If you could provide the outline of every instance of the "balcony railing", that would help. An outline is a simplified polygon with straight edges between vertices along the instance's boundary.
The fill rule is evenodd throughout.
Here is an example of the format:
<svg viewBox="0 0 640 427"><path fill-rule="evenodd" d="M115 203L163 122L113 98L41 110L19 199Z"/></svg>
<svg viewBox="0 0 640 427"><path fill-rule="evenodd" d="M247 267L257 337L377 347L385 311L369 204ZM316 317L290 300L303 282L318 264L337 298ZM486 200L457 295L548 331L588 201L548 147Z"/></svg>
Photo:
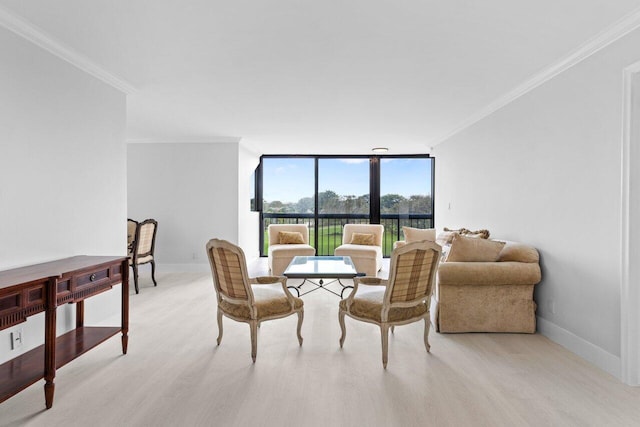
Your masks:
<svg viewBox="0 0 640 427"><path fill-rule="evenodd" d="M370 223L368 215L346 214L320 214L316 216L312 214L295 214L263 213L261 255L265 257L268 253L268 243L267 228L269 224L309 224L310 244L316 248L317 255L333 255L336 247L342 244L342 229L345 224L366 224ZM402 238L402 227L406 226L418 228L433 228L433 216L429 214L413 214L407 215L381 214L381 221L385 229L383 237L383 256L389 257L393 249L393 244ZM318 226L316 229L316 217Z"/></svg>

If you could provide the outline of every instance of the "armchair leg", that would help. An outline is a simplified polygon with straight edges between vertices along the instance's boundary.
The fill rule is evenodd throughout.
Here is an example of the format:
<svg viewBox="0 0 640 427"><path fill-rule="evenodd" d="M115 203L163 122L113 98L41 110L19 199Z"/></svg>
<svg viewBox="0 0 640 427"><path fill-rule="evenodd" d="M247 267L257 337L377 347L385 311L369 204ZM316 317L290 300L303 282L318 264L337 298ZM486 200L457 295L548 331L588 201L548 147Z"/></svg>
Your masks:
<svg viewBox="0 0 640 427"><path fill-rule="evenodd" d="M342 348L346 337L345 316L345 312L341 310L339 312L339 322L341 329L342 334L341 335L339 342L340 342L340 348Z"/></svg>
<svg viewBox="0 0 640 427"><path fill-rule="evenodd" d="M136 264L134 262L132 265L133 270L134 282L134 283L136 294L140 293L139 292L138 281L138 268Z"/></svg>
<svg viewBox="0 0 640 427"><path fill-rule="evenodd" d="M388 358L388 333L389 327L387 324L383 324L379 327L381 328L382 348L382 360L383 366L386 370Z"/></svg>
<svg viewBox="0 0 640 427"><path fill-rule="evenodd" d="M427 352L430 352L430 345L428 341L429 332L430 328L430 317L427 315L424 320L425 322L424 337L424 341L425 347Z"/></svg>
<svg viewBox="0 0 640 427"><path fill-rule="evenodd" d="M251 334L251 356L254 363L255 363L257 350L257 321L253 320L249 322L250 326Z"/></svg>
<svg viewBox="0 0 640 427"><path fill-rule="evenodd" d="M157 286L157 283L155 277L155 260L152 260L151 263L151 268L152 280L154 284L154 286Z"/></svg>
<svg viewBox="0 0 640 427"><path fill-rule="evenodd" d="M304 312L305 311L301 310L297 312L298 316L297 333L299 344L301 347L303 342L303 338L301 335L301 329L303 321L304 316Z"/></svg>
<svg viewBox="0 0 640 427"><path fill-rule="evenodd" d="M219 334L217 338L217 345L220 345L222 338L223 334L222 311L218 307L217 314L217 320L219 332Z"/></svg>

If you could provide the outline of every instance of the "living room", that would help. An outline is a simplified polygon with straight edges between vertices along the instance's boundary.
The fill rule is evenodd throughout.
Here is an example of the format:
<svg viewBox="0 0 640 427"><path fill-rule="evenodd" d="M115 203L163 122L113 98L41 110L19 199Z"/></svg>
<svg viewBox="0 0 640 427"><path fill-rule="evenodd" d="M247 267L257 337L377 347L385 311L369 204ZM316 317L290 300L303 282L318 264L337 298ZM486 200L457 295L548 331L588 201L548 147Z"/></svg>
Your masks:
<svg viewBox="0 0 640 427"><path fill-rule="evenodd" d="M428 58L417 64L410 85L420 83L420 75L458 81L438 91L439 80L423 83L429 90L393 92L397 80L375 80L391 70L372 75L364 72L374 56L382 54L403 71L410 69L395 43L406 41L407 56L422 48L411 33L378 51L350 32L348 58L327 56L337 64L353 66L330 100L312 85L301 85L310 70L267 58L251 50L257 61L244 64L247 45L261 35L249 32L245 40L220 38L243 54L225 57L229 70L206 69L222 81L235 66L245 73L246 92L236 85L238 100L228 96L205 116L189 116L175 87L154 91L164 61L183 64L170 72L179 75L178 81L201 80L204 72L185 67L201 50L181 51L178 45L148 42L134 31L113 34L117 43L108 44L107 30L141 25L150 37L164 33L162 22L173 12L181 25L198 12L167 3L153 14L137 2L128 10L70 2L56 6L38 2L1 1L0 44L7 59L2 66L0 114L4 137L0 159L0 266L2 270L80 254L125 255L125 218L159 218L158 269L163 280L190 286L180 274L208 272L204 243L215 236L240 244L250 259L259 257L259 214L248 209L253 172L262 154L370 154L373 146L388 146L392 154L428 154L435 159L435 227L489 228L493 237L528 243L539 250L544 280L536 287L537 333L532 336L547 351L558 343L582 370L584 363L619 384L618 396L638 397L640 340L638 273L632 262L638 251L637 225L639 193L632 183L637 181L638 100L640 23L639 2L564 2L565 11L552 1L524 8L498 1L464 11L458 5L456 20L443 11L413 4L392 13L415 32L424 18L450 38L433 38L443 45L441 61L459 58L449 69L431 69ZM347 24L329 18L348 15L351 24L362 10L352 6L341 14L331 9L288 9L288 3L247 13L250 1L236 9L227 5L231 22L272 28L263 22L286 22L294 34L312 23L326 30L346 30ZM43 409L40 383L0 404L0 422L56 424ZM372 359L363 363L376 384L401 388L409 366L395 376L379 377L378 341L358 343L355 332L346 339L364 352L351 357ZM311 340L324 316L310 306L303 330L314 363L300 374L304 379L321 368L322 343ZM87 322L104 322L119 314L119 292L106 292L87 304ZM88 369L123 364L115 344L106 352L97 349L78 359L76 379ZM238 328L238 367L229 352L223 359L249 377L248 331ZM438 343L454 361L463 335L433 334L432 354L438 354ZM23 327L25 348L41 344L42 326L30 320ZM0 364L16 356L10 348L10 328L0 332ZM275 127L289 97L302 109L284 110L291 118L280 135ZM280 58L291 56L302 66L308 60L305 47L293 44ZM292 330L274 324L273 329L283 329L281 345L298 350ZM58 314L59 329L70 328L75 314L70 306ZM366 13L380 27L390 11L379 6ZM58 373L59 393L55 406L65 407L65 369ZM407 111L416 108L424 123L412 134ZM319 34L305 41L328 56L334 45L324 46ZM283 73L278 79L259 78L262 63ZM367 109L367 105L386 102L385 92L399 111ZM156 291L175 298L187 298L160 280ZM131 308L153 290L145 276L140 295L132 297ZM443 109L420 107L432 90ZM215 350L219 356L233 343L231 321L225 342ZM215 351L214 333L199 338L203 347ZM459 48L474 41L486 43L476 54ZM101 372L108 394L127 393L110 388L107 380L115 371ZM632 407L621 404L622 418L638 414ZM243 134L234 132L240 120L252 121ZM268 347L261 347L256 365L270 357ZM559 424L578 423L562 416L545 420ZM515 421L506 411L505 418L491 418L499 425ZM36 399L19 405L12 403L27 393ZM439 16L454 27L450 31L433 21ZM85 397L98 403L110 400L109 395ZM299 396L287 396L285 406L295 406ZM157 313L148 299L141 312ZM311 116L318 116L313 126L301 129ZM329 331L326 348L338 345ZM165 348L156 343L153 350L164 354L173 342ZM425 399L439 390L418 390ZM339 365L342 359L331 353L331 366ZM334 67L322 70L336 82ZM278 146L268 144L274 134L282 140ZM410 360L429 358L423 349ZM332 314L326 327L339 328ZM131 347L140 335L131 328ZM504 336L487 334L486 340L501 340ZM411 403L393 402L410 412ZM214 101L222 92L204 92ZM259 344L278 340L266 334ZM322 17L330 24L320 25L312 16ZM350 91L362 99L348 103ZM204 316L216 320L213 306ZM370 48L359 57L358 45ZM264 382L259 388L266 395L270 391ZM289 83L295 90L278 92ZM341 115L354 122L347 128ZM131 415L137 426L145 420ZM406 340L421 335L414 330ZM475 343L482 336L466 337ZM278 382L279 394L287 388Z"/></svg>

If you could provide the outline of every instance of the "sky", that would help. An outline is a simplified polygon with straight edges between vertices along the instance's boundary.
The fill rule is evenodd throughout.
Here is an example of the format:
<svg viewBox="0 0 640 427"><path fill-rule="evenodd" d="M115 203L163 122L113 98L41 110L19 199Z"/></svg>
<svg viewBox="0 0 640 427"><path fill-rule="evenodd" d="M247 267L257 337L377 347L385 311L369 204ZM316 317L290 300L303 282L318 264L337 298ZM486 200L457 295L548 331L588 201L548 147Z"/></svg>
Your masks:
<svg viewBox="0 0 640 427"><path fill-rule="evenodd" d="M314 158L263 158L263 198L270 202L278 200L284 203L293 203L304 197L311 197L314 193ZM417 194L430 194L431 186L431 159L401 158L381 158L381 194L399 194L407 197ZM369 192L369 160L365 158L354 158L332 159L320 158L319 163L319 192L331 190L340 195L349 195L360 196Z"/></svg>

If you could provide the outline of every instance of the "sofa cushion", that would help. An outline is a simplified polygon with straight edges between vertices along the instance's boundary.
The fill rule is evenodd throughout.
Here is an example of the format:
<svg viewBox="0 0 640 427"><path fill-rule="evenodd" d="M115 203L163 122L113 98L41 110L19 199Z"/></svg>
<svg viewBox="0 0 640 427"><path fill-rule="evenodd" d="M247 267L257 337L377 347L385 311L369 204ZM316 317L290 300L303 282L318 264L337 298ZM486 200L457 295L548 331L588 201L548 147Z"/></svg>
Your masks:
<svg viewBox="0 0 640 427"><path fill-rule="evenodd" d="M539 263L539 253L534 247L521 243L507 241L499 256L498 261L503 262L512 261L530 263Z"/></svg>
<svg viewBox="0 0 640 427"><path fill-rule="evenodd" d="M505 242L496 241L477 238L465 237L461 235L455 235L447 258L447 262L494 262L498 260L501 251L505 245Z"/></svg>
<svg viewBox="0 0 640 427"><path fill-rule="evenodd" d="M436 240L436 234L435 229L425 229L415 228L404 226L402 228L404 236L406 243L409 243L423 241L425 240L433 242Z"/></svg>
<svg viewBox="0 0 640 427"><path fill-rule="evenodd" d="M280 231L278 234L278 238L279 244L305 244L302 234L299 232L294 232Z"/></svg>
<svg viewBox="0 0 640 427"><path fill-rule="evenodd" d="M351 244L362 245L374 245L375 243L375 238L374 234L368 233L353 233L352 235Z"/></svg>
<svg viewBox="0 0 640 427"><path fill-rule="evenodd" d="M505 262L446 262L441 264L438 269L438 286L455 285L483 285L487 286L504 285L527 285L540 283L541 277L541 271L538 263L525 263L509 261Z"/></svg>

